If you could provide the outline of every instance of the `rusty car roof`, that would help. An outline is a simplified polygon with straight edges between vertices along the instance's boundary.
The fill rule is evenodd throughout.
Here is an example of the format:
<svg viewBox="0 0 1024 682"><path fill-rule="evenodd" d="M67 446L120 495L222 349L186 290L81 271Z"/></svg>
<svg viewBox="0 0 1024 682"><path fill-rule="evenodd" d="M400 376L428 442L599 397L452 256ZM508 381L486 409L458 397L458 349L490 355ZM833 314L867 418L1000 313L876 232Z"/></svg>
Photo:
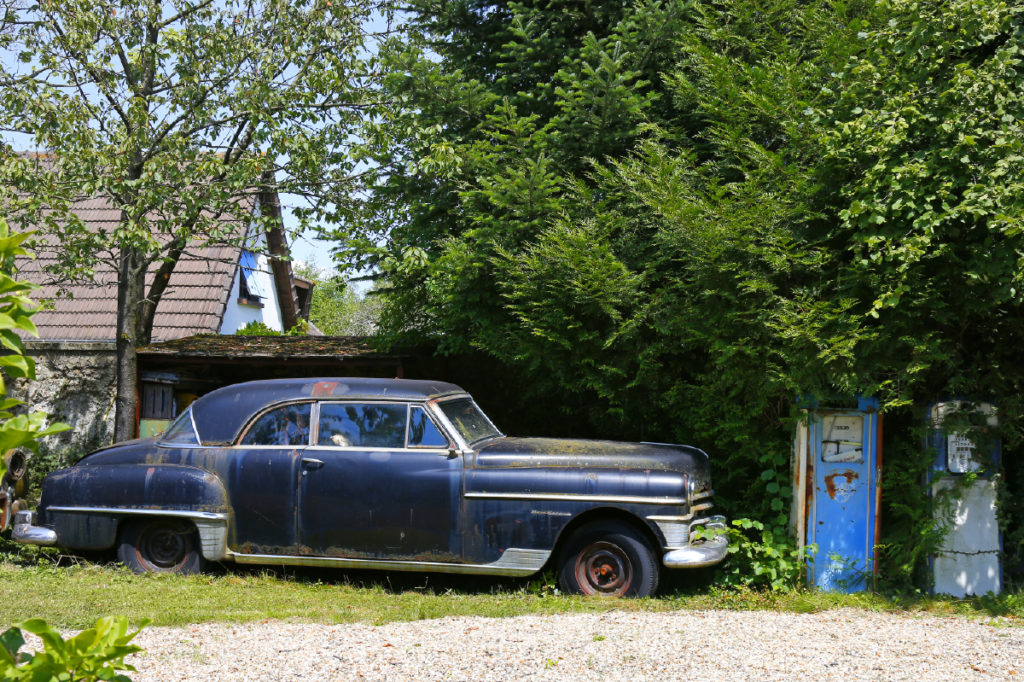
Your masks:
<svg viewBox="0 0 1024 682"><path fill-rule="evenodd" d="M374 399L389 399L421 401L446 395L465 393L459 386L441 381L371 378L334 378L296 378L261 380L235 384L217 389L197 399L192 405L193 420L202 445L216 445L234 442L242 428L256 412L272 404L294 400L343 398Z"/></svg>

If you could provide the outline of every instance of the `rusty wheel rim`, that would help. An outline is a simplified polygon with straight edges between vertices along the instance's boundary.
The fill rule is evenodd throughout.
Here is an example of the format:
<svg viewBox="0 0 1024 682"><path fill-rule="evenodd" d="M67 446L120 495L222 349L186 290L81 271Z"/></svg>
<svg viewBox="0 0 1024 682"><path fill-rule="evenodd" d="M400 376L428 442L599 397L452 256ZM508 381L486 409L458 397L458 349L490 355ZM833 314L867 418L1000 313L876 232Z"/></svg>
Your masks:
<svg viewBox="0 0 1024 682"><path fill-rule="evenodd" d="M596 595L620 596L626 592L632 581L632 564L624 550L619 546L606 542L595 542L583 549L578 556L575 566L576 581L584 595Z"/></svg>
<svg viewBox="0 0 1024 682"><path fill-rule="evenodd" d="M174 568L183 562L189 550L187 535L169 526L159 526L146 532L138 552L143 560L159 568L166 569Z"/></svg>

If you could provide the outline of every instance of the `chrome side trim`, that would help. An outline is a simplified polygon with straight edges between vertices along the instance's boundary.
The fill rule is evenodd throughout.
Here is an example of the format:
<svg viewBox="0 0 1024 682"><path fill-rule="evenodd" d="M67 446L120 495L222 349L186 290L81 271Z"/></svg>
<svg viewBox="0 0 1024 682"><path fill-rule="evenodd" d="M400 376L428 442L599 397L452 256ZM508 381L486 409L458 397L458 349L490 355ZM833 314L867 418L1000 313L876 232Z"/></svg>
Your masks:
<svg viewBox="0 0 1024 682"><path fill-rule="evenodd" d="M644 517L648 520L656 523L659 522L689 522L693 517L692 512L686 515L676 516L651 515Z"/></svg>
<svg viewBox="0 0 1024 682"><path fill-rule="evenodd" d="M46 527L35 526L35 512L30 510L16 512L14 519L12 534L12 540L24 544L30 544L42 546L51 546L56 544L57 538L56 531Z"/></svg>
<svg viewBox="0 0 1024 682"><path fill-rule="evenodd" d="M99 513L155 516L185 518L212 521L221 521L226 523L228 515L224 513L207 512L192 510L176 510L104 507L68 506L51 506L46 508L49 511L91 513Z"/></svg>
<svg viewBox="0 0 1024 682"><path fill-rule="evenodd" d="M463 494L465 498L480 499L540 500L557 501L592 502L610 502L628 504L668 505L681 505L686 503L685 498L673 497L610 496L602 495L589 495L558 493L504 493L471 492Z"/></svg>
<svg viewBox="0 0 1024 682"><path fill-rule="evenodd" d="M458 564L438 562L362 559L276 555L236 554L232 557L236 563L255 564L288 565L425 572L433 572L514 576L527 576L541 569L551 555L551 550L508 548L498 561L486 564Z"/></svg>
<svg viewBox="0 0 1024 682"><path fill-rule="evenodd" d="M50 506L47 510L55 512L115 514L120 515L183 518L192 520L195 524L200 537L200 548L205 559L212 561L223 561L231 556L227 548L227 527L228 515L224 513L205 512L190 510L174 510L98 507Z"/></svg>
<svg viewBox="0 0 1024 682"><path fill-rule="evenodd" d="M707 490L703 491L694 493L691 497L692 500L698 500L703 499L712 498L714 494L714 490Z"/></svg>
<svg viewBox="0 0 1024 682"><path fill-rule="evenodd" d="M228 531L226 518L219 519L193 518L200 537L201 552L204 558L210 561L222 561L230 557L227 545L227 537Z"/></svg>
<svg viewBox="0 0 1024 682"><path fill-rule="evenodd" d="M680 517L649 517L646 518L655 523L658 527L665 539L665 547L669 549L684 547L688 544L690 533L690 525L687 519Z"/></svg>

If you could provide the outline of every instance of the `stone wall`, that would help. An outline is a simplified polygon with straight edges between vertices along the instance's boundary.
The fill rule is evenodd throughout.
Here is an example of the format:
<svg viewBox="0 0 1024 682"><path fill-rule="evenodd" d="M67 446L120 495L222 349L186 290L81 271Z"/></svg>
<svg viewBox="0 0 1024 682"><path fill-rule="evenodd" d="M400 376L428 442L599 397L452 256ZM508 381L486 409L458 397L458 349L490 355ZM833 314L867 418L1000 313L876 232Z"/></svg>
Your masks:
<svg viewBox="0 0 1024 682"><path fill-rule="evenodd" d="M36 360L36 380L29 382L23 381L11 382L10 395L26 402L28 411L42 411L50 415L50 422L65 422L73 428L69 431L44 439L36 462L29 465L35 479L43 473L74 461L77 457L112 441L116 379L115 346L113 342L54 342L26 341L26 354Z"/></svg>

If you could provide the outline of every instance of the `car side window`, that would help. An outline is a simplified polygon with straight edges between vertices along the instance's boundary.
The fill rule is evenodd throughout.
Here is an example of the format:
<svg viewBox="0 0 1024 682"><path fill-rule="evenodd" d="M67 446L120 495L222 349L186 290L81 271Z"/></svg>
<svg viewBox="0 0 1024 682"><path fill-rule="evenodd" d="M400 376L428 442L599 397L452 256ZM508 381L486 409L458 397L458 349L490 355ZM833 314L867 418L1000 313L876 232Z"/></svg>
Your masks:
<svg viewBox="0 0 1024 682"><path fill-rule="evenodd" d="M434 423L429 417L425 409L419 406L411 406L410 411L410 417L408 439L408 448L445 448L449 446L448 439L442 434Z"/></svg>
<svg viewBox="0 0 1024 682"><path fill-rule="evenodd" d="M402 404L321 403L320 408L318 445L345 447L404 448L407 413L407 406Z"/></svg>
<svg viewBox="0 0 1024 682"><path fill-rule="evenodd" d="M242 445L289 445L293 446L308 445L309 441L309 426L311 403L304 403L285 406L271 410L259 417L246 433L241 442Z"/></svg>

